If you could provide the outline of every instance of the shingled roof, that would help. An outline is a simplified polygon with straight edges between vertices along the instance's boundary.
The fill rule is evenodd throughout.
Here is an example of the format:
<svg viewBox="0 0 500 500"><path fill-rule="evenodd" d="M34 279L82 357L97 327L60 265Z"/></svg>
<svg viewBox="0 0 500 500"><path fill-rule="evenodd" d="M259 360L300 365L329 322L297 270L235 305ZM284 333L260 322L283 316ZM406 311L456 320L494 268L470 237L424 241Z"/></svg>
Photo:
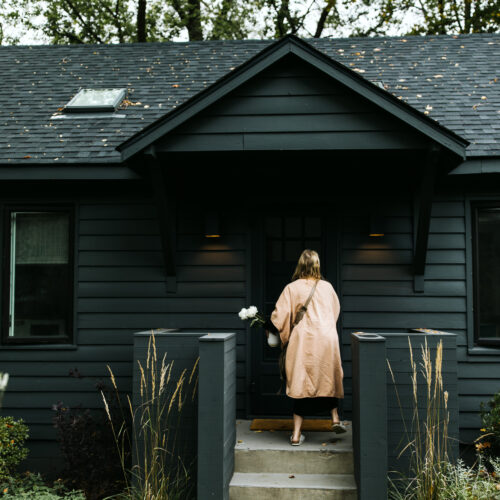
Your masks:
<svg viewBox="0 0 500 500"><path fill-rule="evenodd" d="M58 46L18 46L0 47L0 64L2 68L0 79L0 164L120 163L120 154L115 148L144 127L161 117L265 48L274 41L239 41L173 42L143 44ZM500 60L500 34L474 34L455 36L313 39L306 41L322 52L373 82L381 82L385 89L469 141L467 157L500 156L500 84L497 73ZM60 110L81 87L100 88L127 88L127 101L113 114L66 116Z"/></svg>

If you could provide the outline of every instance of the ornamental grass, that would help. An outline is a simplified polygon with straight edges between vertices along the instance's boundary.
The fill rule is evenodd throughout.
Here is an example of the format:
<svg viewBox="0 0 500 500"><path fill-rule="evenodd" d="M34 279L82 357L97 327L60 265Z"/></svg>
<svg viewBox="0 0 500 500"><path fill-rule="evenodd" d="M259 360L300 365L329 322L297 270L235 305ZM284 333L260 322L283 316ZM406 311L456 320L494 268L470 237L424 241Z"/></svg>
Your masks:
<svg viewBox="0 0 500 500"><path fill-rule="evenodd" d="M425 383L424 388L426 392L425 403L426 415L423 422L419 417L418 372L416 363L413 357L413 350L408 336L413 394L413 412L411 429L409 430L403 415L401 403L394 376L389 360L387 361L394 384L403 422L407 443L400 451L398 458L408 449L410 453L409 477L402 472L394 471L401 477L393 480L388 476L389 486L389 498L397 500L432 500L444 498L440 495L446 485L446 476L449 470L449 449L448 426L449 421L448 402L448 392L443 390L442 369L442 340L438 342L434 364L431 359L431 353L425 337L425 347L421 346L422 361L420 364Z"/></svg>
<svg viewBox="0 0 500 500"><path fill-rule="evenodd" d="M140 403L135 407L127 394L130 429L124 423L117 429L112 423L108 405L104 393L102 396L120 458L125 482L125 491L106 499L133 500L174 500L191 498L193 494L192 464L185 464L182 457L183 451L178 434L182 411L186 404L194 401L197 385L197 375L198 359L191 370L184 369L176 379L173 374L174 361L166 363L166 352L160 361L158 358L154 333L149 337L146 367L138 360L140 379ZM108 364L110 376L114 389L118 392L114 375ZM128 458L126 450L132 450L132 456ZM129 469L130 458L133 465Z"/></svg>

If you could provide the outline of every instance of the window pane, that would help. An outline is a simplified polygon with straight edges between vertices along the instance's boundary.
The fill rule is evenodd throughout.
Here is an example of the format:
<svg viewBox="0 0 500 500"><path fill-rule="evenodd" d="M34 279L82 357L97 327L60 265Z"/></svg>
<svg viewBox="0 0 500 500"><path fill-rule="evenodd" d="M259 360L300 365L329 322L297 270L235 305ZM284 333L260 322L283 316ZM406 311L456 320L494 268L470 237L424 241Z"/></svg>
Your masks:
<svg viewBox="0 0 500 500"><path fill-rule="evenodd" d="M12 212L11 217L11 253L10 276L10 321L9 336L19 338L31 338L51 336L65 336L67 332L67 310L70 281L69 256L69 214L58 212Z"/></svg>
<svg viewBox="0 0 500 500"><path fill-rule="evenodd" d="M311 237L316 238L321 236L321 218L317 217L306 217L304 220L305 237Z"/></svg>
<svg viewBox="0 0 500 500"><path fill-rule="evenodd" d="M500 334L500 243L500 209L492 208L478 209L478 245L479 291L480 337L499 338Z"/></svg>
<svg viewBox="0 0 500 500"><path fill-rule="evenodd" d="M286 217L285 222L285 236L289 238L302 237L302 219L299 217Z"/></svg>
<svg viewBox="0 0 500 500"><path fill-rule="evenodd" d="M81 89L70 101L66 106L65 109L69 111L77 109L84 110L89 109L91 110L100 108L114 110L123 99L126 91L125 89Z"/></svg>
<svg viewBox="0 0 500 500"><path fill-rule="evenodd" d="M298 260L303 250L303 247L301 241L295 240L285 241L285 262L292 262L296 263Z"/></svg>

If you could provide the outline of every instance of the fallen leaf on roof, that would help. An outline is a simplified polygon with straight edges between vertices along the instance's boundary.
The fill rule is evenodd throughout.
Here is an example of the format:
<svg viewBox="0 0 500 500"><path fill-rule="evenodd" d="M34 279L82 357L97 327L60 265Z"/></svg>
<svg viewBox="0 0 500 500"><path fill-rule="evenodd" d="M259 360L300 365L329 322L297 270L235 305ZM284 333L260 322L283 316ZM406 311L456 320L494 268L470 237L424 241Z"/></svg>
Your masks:
<svg viewBox="0 0 500 500"><path fill-rule="evenodd" d="M243 441L242 440L238 440L238 443L243 443Z"/></svg>
<svg viewBox="0 0 500 500"><path fill-rule="evenodd" d="M27 159L31 158L31 155L26 155L22 158Z"/></svg>
<svg viewBox="0 0 500 500"><path fill-rule="evenodd" d="M139 101L135 102L133 102L127 99L126 99L122 101L121 105L122 107L135 106L143 104Z"/></svg>
<svg viewBox="0 0 500 500"><path fill-rule="evenodd" d="M441 78L444 76L441 74L437 74L432 76L434 76L434 78Z"/></svg>
<svg viewBox="0 0 500 500"><path fill-rule="evenodd" d="M289 478L295 478L295 475L291 474L293 475L289 475Z"/></svg>
<svg viewBox="0 0 500 500"><path fill-rule="evenodd" d="M481 96L482 101L483 100L487 100L487 97L485 96Z"/></svg>
<svg viewBox="0 0 500 500"><path fill-rule="evenodd" d="M180 86L177 84L173 84L172 86L173 88L177 88Z"/></svg>

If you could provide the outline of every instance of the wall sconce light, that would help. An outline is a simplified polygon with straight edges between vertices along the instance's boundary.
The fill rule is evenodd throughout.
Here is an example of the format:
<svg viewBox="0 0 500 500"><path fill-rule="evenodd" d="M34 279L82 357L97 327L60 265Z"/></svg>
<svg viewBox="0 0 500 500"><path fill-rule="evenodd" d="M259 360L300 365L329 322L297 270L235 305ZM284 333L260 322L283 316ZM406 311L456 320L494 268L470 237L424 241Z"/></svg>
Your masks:
<svg viewBox="0 0 500 500"><path fill-rule="evenodd" d="M369 219L369 237L379 237L384 236L384 222L383 217L378 215L370 214Z"/></svg>
<svg viewBox="0 0 500 500"><path fill-rule="evenodd" d="M220 223L219 218L217 212L213 211L205 212L204 234L206 238L220 238L221 235L220 230Z"/></svg>

